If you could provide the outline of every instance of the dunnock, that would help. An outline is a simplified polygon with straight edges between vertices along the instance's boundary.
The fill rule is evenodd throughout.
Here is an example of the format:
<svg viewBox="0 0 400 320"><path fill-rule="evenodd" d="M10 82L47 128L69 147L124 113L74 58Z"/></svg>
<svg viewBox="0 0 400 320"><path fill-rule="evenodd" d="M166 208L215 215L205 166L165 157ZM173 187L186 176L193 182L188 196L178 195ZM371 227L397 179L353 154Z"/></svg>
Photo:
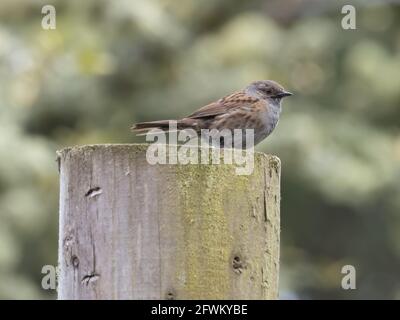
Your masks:
<svg viewBox="0 0 400 320"><path fill-rule="evenodd" d="M262 80L253 82L245 88L209 104L196 111L187 117L177 121L177 130L194 129L198 134L203 129L216 129L220 131L224 129L242 129L254 129L254 145L266 138L274 129L278 122L281 111L281 99L292 94L284 90L282 86L271 80ZM169 131L169 125L171 120L158 120L160 121L144 122L135 124L132 128L133 132L143 133L156 128L165 131Z"/></svg>

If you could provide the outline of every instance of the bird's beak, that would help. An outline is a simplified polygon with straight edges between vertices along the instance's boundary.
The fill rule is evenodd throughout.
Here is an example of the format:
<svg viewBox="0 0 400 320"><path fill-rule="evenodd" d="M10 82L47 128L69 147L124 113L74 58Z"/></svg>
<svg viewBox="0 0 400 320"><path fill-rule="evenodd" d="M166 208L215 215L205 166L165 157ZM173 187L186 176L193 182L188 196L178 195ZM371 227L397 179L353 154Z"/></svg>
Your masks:
<svg viewBox="0 0 400 320"><path fill-rule="evenodd" d="M287 91L283 91L283 92L279 94L279 97L284 98L282 97L292 96L293 94L292 93Z"/></svg>

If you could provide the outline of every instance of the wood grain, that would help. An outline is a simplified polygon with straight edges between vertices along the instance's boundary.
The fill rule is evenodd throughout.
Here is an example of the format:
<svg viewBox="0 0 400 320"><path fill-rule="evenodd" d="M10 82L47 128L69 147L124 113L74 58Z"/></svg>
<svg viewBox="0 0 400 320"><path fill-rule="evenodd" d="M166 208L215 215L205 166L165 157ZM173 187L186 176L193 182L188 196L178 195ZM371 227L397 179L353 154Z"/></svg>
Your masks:
<svg viewBox="0 0 400 320"><path fill-rule="evenodd" d="M59 281L58 299L276 299L278 294L279 248L280 163L278 157L255 153L255 168L253 174L246 176L235 175L235 165L149 165L146 159L146 145L91 145L64 149L58 152L60 165Z"/></svg>

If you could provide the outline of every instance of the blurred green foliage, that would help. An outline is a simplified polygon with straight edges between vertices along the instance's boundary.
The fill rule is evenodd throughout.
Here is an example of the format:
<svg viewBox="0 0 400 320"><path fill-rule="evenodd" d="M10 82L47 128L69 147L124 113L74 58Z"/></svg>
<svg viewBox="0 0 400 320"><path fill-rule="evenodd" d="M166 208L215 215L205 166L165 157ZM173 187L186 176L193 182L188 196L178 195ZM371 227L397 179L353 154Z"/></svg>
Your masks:
<svg viewBox="0 0 400 320"><path fill-rule="evenodd" d="M382 2L370 6L368 1L353 1L357 11L357 30L341 29L341 1L292 0L284 1L194 0L178 1L168 0L24 1L2 0L0 7L0 298L55 298L55 293L40 289L42 265L57 264L58 181L54 151L65 146L92 143L125 143L143 141L129 133L131 122L181 117L212 100L238 89L257 79L275 79L296 94L285 101L282 118L275 133L256 148L261 151L277 154L282 159L282 239L281 298L400 298L400 107L400 6ZM357 268L357 290L347 291L341 289L341 267L348 263ZM45 31L41 27L41 6L52 3L57 9L57 29Z"/></svg>

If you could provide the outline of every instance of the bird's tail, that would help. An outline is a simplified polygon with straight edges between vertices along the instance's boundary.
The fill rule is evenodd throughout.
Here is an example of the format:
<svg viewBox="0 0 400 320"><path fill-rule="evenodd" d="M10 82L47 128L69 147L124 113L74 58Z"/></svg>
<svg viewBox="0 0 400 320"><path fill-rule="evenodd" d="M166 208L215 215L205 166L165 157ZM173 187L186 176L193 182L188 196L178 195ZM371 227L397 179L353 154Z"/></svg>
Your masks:
<svg viewBox="0 0 400 320"><path fill-rule="evenodd" d="M185 129L192 128L193 124L191 119L183 119L181 120L163 120L147 122L143 122L134 124L131 128L131 130L139 135L144 135L148 132L153 129L157 129L168 132L179 130L183 130ZM175 129L170 129L173 128Z"/></svg>

